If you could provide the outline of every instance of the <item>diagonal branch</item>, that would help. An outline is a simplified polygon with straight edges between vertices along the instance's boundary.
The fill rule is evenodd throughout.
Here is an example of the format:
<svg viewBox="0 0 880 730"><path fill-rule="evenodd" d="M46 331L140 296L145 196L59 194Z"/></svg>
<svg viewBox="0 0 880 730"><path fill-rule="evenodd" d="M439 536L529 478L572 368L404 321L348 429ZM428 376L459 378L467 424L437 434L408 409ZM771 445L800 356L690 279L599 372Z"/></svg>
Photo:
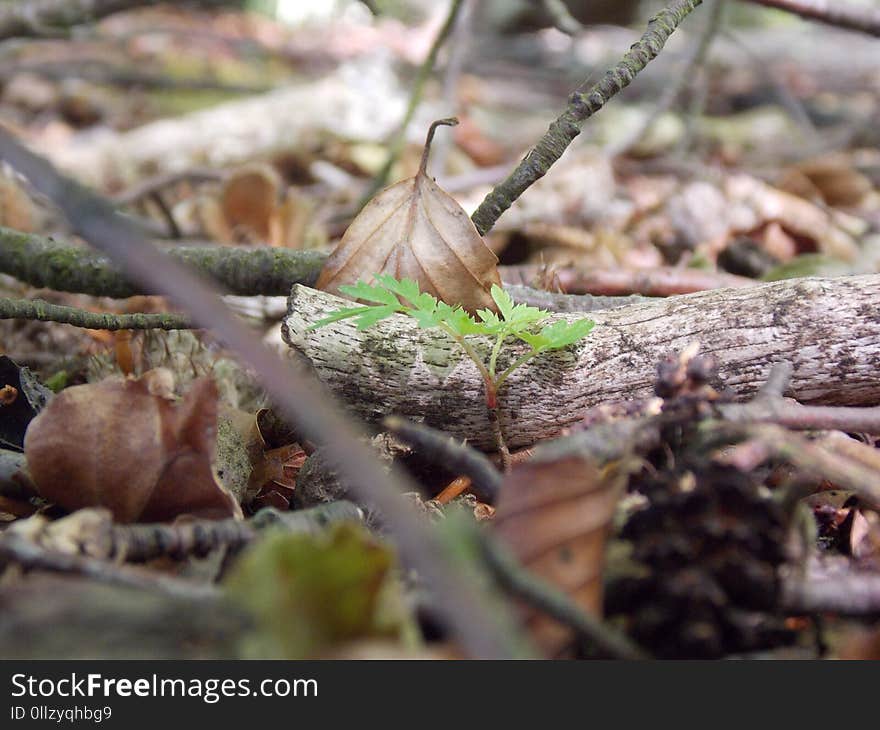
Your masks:
<svg viewBox="0 0 880 730"><path fill-rule="evenodd" d="M600 81L591 87L584 83L570 95L567 108L550 126L545 134L508 177L489 193L471 217L480 235L485 235L503 214L522 193L544 175L579 134L583 123L601 109L610 99L629 85L637 75L658 55L673 32L694 9L701 4L703 0L676 0L651 19L644 34L614 67L608 70Z"/></svg>
<svg viewBox="0 0 880 730"><path fill-rule="evenodd" d="M804 18L818 21L826 24L875 36L880 37L880 10L873 8L854 5L836 1L824 0L748 0L754 4L790 12Z"/></svg>

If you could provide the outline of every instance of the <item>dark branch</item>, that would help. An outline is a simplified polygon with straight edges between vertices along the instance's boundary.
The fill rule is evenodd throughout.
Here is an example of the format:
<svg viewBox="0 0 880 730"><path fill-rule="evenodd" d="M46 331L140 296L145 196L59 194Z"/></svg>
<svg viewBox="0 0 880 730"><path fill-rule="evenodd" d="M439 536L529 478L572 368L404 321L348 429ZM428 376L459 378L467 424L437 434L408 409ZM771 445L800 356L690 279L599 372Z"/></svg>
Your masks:
<svg viewBox="0 0 880 730"><path fill-rule="evenodd" d="M395 416L383 419L383 426L412 447L418 448L429 461L442 465L449 470L469 477L475 494L483 501L492 503L496 500L502 479L501 475L488 458L473 448L436 429Z"/></svg>
<svg viewBox="0 0 880 730"><path fill-rule="evenodd" d="M481 542L484 558L501 586L522 600L574 630L578 637L611 658L633 660L650 658L645 652L627 636L583 610L563 592L527 571L499 544L487 536Z"/></svg>
<svg viewBox="0 0 880 730"><path fill-rule="evenodd" d="M750 2L767 7L786 11L807 19L819 21L825 24L868 34L873 36L880 37L880 9L846 4L838 1L830 2L826 0L750 0Z"/></svg>

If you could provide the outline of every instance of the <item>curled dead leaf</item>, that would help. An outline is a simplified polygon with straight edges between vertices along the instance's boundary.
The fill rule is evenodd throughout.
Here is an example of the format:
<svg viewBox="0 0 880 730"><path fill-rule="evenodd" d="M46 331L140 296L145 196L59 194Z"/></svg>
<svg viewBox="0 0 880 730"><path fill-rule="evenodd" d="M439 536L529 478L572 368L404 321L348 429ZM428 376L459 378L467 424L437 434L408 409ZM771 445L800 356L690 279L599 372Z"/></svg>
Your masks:
<svg viewBox="0 0 880 730"><path fill-rule="evenodd" d="M564 591L585 610L597 615L602 613L602 581L606 543L622 482L611 473L599 469L589 460L576 455L553 461L528 461L516 467L503 482L494 523L495 530L524 567ZM572 638L570 629L545 616L530 611L526 619L536 642L549 658L563 655Z"/></svg>
<svg viewBox="0 0 880 730"><path fill-rule="evenodd" d="M110 378L95 384L70 387L59 393L31 423L25 436L24 449L30 474L40 495L70 511L88 507L106 507L119 522L168 520L185 513L207 518L242 517L238 502L217 482L212 467L217 431L217 388L212 378L197 378L180 402L172 400L168 386L169 373L160 369L137 379Z"/></svg>
<svg viewBox="0 0 880 730"><path fill-rule="evenodd" d="M225 182L221 198L221 205L225 220L233 230L243 226L263 241L268 240L270 233L270 220L278 202L282 182L276 171L268 165L260 164L242 168L234 172Z"/></svg>
<svg viewBox="0 0 880 730"><path fill-rule="evenodd" d="M430 126L419 171L415 176L392 185L375 196L352 222L339 244L329 257L317 281L316 287L339 295L341 285L355 285L358 280L370 281L375 274L389 274L398 279L409 278L418 282L421 291L429 293L451 305L459 304L471 313L481 308L497 310L489 291L492 284L501 284L497 267L498 259L486 245L463 209L426 174L426 165L431 142L436 126L457 124L456 120L445 119L435 122Z"/></svg>

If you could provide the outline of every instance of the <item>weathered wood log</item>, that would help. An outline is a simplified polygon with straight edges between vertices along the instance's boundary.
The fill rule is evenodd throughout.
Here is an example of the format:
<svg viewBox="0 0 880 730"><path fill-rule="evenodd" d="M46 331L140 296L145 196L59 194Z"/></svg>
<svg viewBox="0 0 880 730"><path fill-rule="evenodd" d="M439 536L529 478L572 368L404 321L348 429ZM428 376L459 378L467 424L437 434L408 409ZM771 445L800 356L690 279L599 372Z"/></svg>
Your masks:
<svg viewBox="0 0 880 730"><path fill-rule="evenodd" d="M512 374L500 395L500 418L509 447L522 447L553 436L580 420L586 409L603 402L650 395L658 360L696 341L703 352L719 359L721 384L745 399L763 383L773 362L791 360L795 371L786 394L805 402L839 405L876 405L880 397L880 274L849 277L792 279L743 289L718 289L590 313L597 325L586 339L565 350L540 356ZM358 415L369 421L394 413L425 422L482 448L492 448L493 439L478 371L454 341L438 330L420 330L412 319L398 314L360 333L350 319L308 332L311 323L350 303L297 284L292 291L283 330L284 339L310 362L320 379ZM502 369L527 348L512 339L505 347L498 366ZM489 342L473 337L475 350L488 356ZM553 315L570 319L584 315Z"/></svg>

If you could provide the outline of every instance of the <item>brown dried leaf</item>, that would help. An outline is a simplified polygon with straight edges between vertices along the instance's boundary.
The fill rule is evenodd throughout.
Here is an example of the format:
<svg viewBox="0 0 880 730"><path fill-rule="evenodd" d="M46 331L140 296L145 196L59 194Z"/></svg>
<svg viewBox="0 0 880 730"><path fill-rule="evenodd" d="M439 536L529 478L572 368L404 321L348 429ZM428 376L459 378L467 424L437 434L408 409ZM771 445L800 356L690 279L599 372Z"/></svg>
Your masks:
<svg viewBox="0 0 880 730"><path fill-rule="evenodd" d="M212 468L217 426L217 388L211 378L197 378L183 399L176 403L170 396L169 371L155 370L137 380L110 378L99 383L66 388L32 421L26 434L24 448L30 473L40 495L70 510L96 506L108 508L118 522L168 520L185 513L207 518L241 517L241 510L236 500L217 483Z"/></svg>
<svg viewBox="0 0 880 730"><path fill-rule="evenodd" d="M425 173L430 142L437 124L452 124L454 120L441 120L431 125L419 171L415 176L388 187L369 202L351 224L337 247L330 256L318 279L317 288L337 294L341 285L354 285L359 280L369 281L376 273L389 274L398 279L409 278L417 281L422 291L428 292L451 305L460 304L471 313L480 308L496 309L489 291L493 283L501 285L496 256L485 244L464 210Z"/></svg>
<svg viewBox="0 0 880 730"><path fill-rule="evenodd" d="M856 207L874 190L870 179L856 169L849 155L837 153L809 160L796 165L785 174L779 185L783 189L811 200L818 200L831 206Z"/></svg>
<svg viewBox="0 0 880 730"><path fill-rule="evenodd" d="M555 461L528 461L516 467L505 480L494 521L495 529L524 567L563 590L584 609L599 616L602 610L602 579L606 541L619 494L620 480L600 470L590 461L578 456L571 456ZM561 655L571 640L570 630L545 616L533 612L527 619L534 638L550 658Z"/></svg>
<svg viewBox="0 0 880 730"><path fill-rule="evenodd" d="M244 229L257 237L262 241L268 241L270 237L271 220L279 201L281 185L280 177L271 166L263 164L241 168L231 175L225 182L221 198L222 211L226 222L234 231Z"/></svg>
<svg viewBox="0 0 880 730"><path fill-rule="evenodd" d="M12 175L0 171L0 225L25 232L33 232L39 229L40 221L40 215L38 210L28 194L21 185Z"/></svg>
<svg viewBox="0 0 880 730"><path fill-rule="evenodd" d="M269 219L269 233L268 240L269 246L300 249L304 247L314 210L314 205L310 199L298 194L295 188L289 187L285 200L274 208Z"/></svg>

